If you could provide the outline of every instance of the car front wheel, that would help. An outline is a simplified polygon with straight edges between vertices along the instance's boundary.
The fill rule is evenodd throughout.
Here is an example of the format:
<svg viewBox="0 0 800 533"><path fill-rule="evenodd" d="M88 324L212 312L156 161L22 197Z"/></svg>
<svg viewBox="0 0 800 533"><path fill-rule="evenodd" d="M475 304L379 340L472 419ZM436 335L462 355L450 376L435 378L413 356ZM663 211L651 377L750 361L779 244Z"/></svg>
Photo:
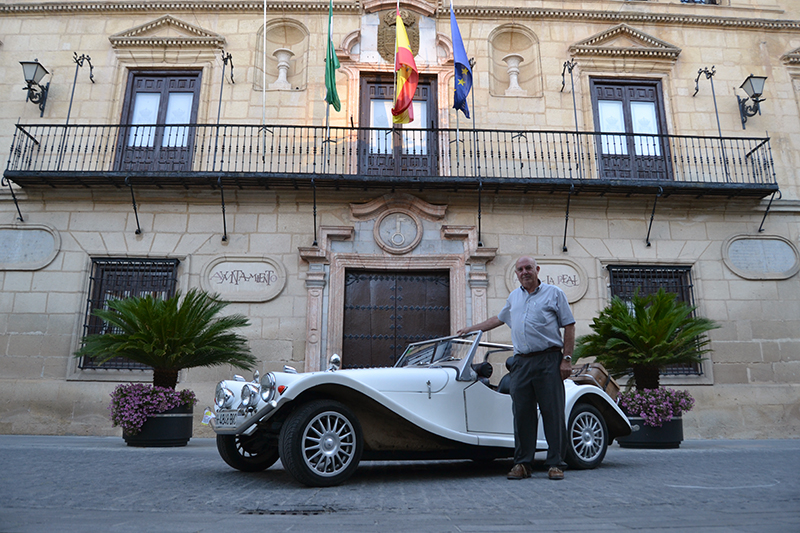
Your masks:
<svg viewBox="0 0 800 533"><path fill-rule="evenodd" d="M279 457L277 446L269 443L265 437L257 432L252 436L240 435L217 435L216 439L218 451L223 460L230 466L243 472L256 472L265 470L274 464Z"/></svg>
<svg viewBox="0 0 800 533"><path fill-rule="evenodd" d="M296 480L308 486L332 486L342 483L353 474L361 458L363 443L361 426L355 414L344 404L331 400L316 400L303 405L290 415L282 427L279 443L280 456L283 465Z"/></svg>
<svg viewBox="0 0 800 533"><path fill-rule="evenodd" d="M608 432L606 424L600 412L593 406L582 403L575 405L570 416L567 428L568 436L568 441L566 461L571 468L578 469L592 469L597 467L602 461L606 453L608 445Z"/></svg>

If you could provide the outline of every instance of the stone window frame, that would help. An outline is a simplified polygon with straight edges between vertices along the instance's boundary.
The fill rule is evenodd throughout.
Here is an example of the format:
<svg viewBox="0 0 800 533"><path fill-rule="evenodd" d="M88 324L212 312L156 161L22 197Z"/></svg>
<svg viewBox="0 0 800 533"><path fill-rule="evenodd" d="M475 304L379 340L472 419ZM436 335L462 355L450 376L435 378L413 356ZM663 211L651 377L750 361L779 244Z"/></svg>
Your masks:
<svg viewBox="0 0 800 533"><path fill-rule="evenodd" d="M76 315L76 351L80 346L87 327L88 318L92 310L91 306L92 294L95 290L92 278L96 275L94 269L97 261L137 261L141 262L172 261L176 263L173 273L174 283L172 289L173 295L176 291L185 289L185 278L182 274L189 270L188 257L172 257L137 255L129 256L122 254L115 255L98 253L99 254L89 254L85 270L86 282L83 293L84 310ZM122 368L110 366L90 368L83 365L79 357L69 357L66 380L74 381L152 382L152 369L143 365L134 366L129 364L126 368Z"/></svg>
<svg viewBox="0 0 800 533"><path fill-rule="evenodd" d="M614 293L613 292L609 267L624 267L646 269L669 269L674 268L685 269L692 277L688 288L690 296L690 304L699 308L702 307L696 303L702 299L697 295L702 294L701 281L697 275L695 262L678 261L680 260L666 262L660 261L627 261L616 258L614 259L600 259L599 263L601 270L604 274L609 302ZM713 367L710 355L706 355L705 359L699 364L697 373L686 374L662 373L660 381L663 386L694 385L713 385Z"/></svg>

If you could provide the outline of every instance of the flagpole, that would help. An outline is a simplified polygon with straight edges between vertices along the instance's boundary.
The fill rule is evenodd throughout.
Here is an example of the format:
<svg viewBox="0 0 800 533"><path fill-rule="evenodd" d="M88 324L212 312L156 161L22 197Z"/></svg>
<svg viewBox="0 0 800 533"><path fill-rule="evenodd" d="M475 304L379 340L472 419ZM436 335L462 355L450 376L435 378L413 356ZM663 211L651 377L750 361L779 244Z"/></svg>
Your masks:
<svg viewBox="0 0 800 533"><path fill-rule="evenodd" d="M483 247L481 228L482 206L482 179L480 175L480 168L478 158L478 147L475 121L476 113L475 101L474 100L475 88L473 84L471 93L472 101L472 116L473 138L475 153L475 172L478 179L478 246ZM474 70L475 62L474 58L470 58L470 67L473 72L473 80L474 78Z"/></svg>

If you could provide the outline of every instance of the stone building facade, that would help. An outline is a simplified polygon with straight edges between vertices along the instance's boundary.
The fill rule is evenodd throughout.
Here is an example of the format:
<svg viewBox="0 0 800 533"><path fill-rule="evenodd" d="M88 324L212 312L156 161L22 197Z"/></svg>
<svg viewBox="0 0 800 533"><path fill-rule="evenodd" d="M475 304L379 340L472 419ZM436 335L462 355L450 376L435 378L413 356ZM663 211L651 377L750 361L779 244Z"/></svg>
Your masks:
<svg viewBox="0 0 800 533"><path fill-rule="evenodd" d="M475 60L470 105L475 123L452 110L453 60L449 5L421 0L400 2L421 77L415 107L418 122L393 133L384 121L391 98L394 2L333 2L332 40L342 67L336 72L342 111L326 110L324 77L329 5L324 2L202 2L179 0L172 2L0 2L0 91L7 96L0 112L0 157L6 162L0 205L0 433L116 435L107 418L108 395L119 382L149 380L146 368L97 368L72 356L91 321L86 312L108 295L203 288L218 293L252 322L246 332L262 373L291 365L302 371L320 370L333 352L352 364L390 365L393 351L420 332L447 334L498 312L514 283L512 262L523 253L539 258L545 279L567 290L581 335L610 298L638 286L667 286L723 327L711 333L713 353L701 366L671 369L662 383L689 389L698 404L684 419L688 438L763 438L800 436L800 6L791 0L643 1L604 0L466 1L453 6L468 55ZM36 58L48 70L45 108L26 102L19 62ZM179 386L195 389L203 406L211 404L215 382L231 374L227 368L185 370ZM767 77L759 113L741 119L739 86L751 74ZM403 287L408 305L405 328L396 306L387 318L378 312L375 299L395 305ZM511 341L507 328L490 333L496 342ZM195 435L211 436L197 421Z"/></svg>

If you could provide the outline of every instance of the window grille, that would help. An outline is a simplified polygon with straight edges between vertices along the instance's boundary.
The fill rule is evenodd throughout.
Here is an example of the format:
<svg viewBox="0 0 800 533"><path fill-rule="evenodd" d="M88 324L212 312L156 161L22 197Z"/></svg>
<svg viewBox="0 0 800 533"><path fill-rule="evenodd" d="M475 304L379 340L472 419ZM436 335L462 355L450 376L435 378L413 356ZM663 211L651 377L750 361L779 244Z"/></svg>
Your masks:
<svg viewBox="0 0 800 533"><path fill-rule="evenodd" d="M109 325L92 314L95 309L108 309L107 300L136 296L151 295L162 298L169 298L175 294L177 283L177 268L180 260L173 259L95 258L92 262L89 295L83 331L84 336L97 333L109 333L111 329ZM120 357L112 359L100 365L89 357L83 357L78 365L82 369L113 369L146 370L148 366Z"/></svg>
<svg viewBox="0 0 800 533"><path fill-rule="evenodd" d="M612 296L617 296L624 300L630 300L637 291L643 296L655 293L662 287L666 292L677 294L678 300L694 307L693 286L691 272L691 267L675 266L613 265L609 265L610 288ZM665 376L690 375L702 375L702 366L698 364L680 364L667 366L660 373Z"/></svg>

